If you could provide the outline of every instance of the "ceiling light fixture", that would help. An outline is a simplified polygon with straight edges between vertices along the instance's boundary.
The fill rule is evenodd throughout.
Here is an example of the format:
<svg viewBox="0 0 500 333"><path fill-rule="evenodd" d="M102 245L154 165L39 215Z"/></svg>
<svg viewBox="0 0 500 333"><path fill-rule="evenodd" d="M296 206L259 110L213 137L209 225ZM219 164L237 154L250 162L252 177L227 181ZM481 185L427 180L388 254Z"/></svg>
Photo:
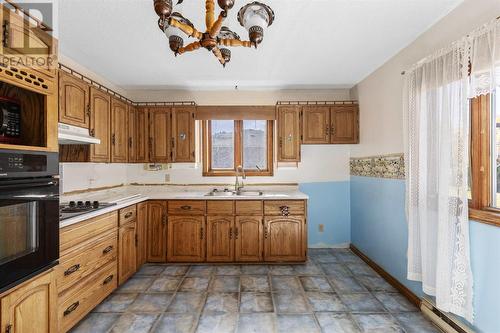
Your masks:
<svg viewBox="0 0 500 333"><path fill-rule="evenodd" d="M227 18L228 12L234 6L235 0L218 0L219 6L222 10L216 20L215 15L215 0L206 0L206 31L202 33L196 29L192 23L180 13L173 11L173 7L172 0L154 0L154 7L155 11L159 17L158 25L168 38L170 48L176 55L194 51L202 47L212 52L224 67L231 59L231 52L227 47L256 47L262 42L264 35L264 29L271 25L274 20L274 13L272 9L265 4L255 1L244 6L238 11L238 22L248 31L249 37L249 41L242 41L239 36L228 28L222 25L224 20ZM184 40L181 33L198 40L184 46ZM179 0L178 4L183 2L183 0Z"/></svg>

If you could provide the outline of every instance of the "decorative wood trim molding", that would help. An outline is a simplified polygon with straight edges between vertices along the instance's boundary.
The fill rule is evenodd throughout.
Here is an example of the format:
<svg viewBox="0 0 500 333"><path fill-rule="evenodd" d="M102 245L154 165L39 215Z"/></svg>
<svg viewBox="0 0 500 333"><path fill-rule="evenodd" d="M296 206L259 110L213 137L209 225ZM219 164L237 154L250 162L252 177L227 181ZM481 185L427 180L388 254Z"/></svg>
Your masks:
<svg viewBox="0 0 500 333"><path fill-rule="evenodd" d="M404 154L400 153L396 154L382 155L357 158L351 158L350 163L350 175L356 176L396 179L405 179L405 171Z"/></svg>
<svg viewBox="0 0 500 333"><path fill-rule="evenodd" d="M278 105L319 105L317 106L326 105L357 105L359 101L355 100L345 100L343 101L279 101L275 104Z"/></svg>
<svg viewBox="0 0 500 333"><path fill-rule="evenodd" d="M470 208L469 209L469 219L476 221L476 222L488 224L493 226L500 227L500 212L491 210L481 210Z"/></svg>
<svg viewBox="0 0 500 333"><path fill-rule="evenodd" d="M349 248L373 269L383 278L396 289L411 302L417 306L420 310L420 307L422 300L408 288L387 272L381 267L373 261L356 247L352 243Z"/></svg>

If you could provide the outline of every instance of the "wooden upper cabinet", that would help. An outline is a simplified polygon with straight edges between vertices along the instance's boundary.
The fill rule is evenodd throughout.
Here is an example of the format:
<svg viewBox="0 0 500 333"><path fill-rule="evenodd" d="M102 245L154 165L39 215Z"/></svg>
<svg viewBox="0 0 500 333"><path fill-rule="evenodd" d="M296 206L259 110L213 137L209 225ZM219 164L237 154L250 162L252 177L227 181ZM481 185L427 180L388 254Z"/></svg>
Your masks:
<svg viewBox="0 0 500 333"><path fill-rule="evenodd" d="M205 261L206 239L205 216L192 216L186 215L184 216L169 216L168 221L167 262L201 262Z"/></svg>
<svg viewBox="0 0 500 333"><path fill-rule="evenodd" d="M149 201L147 209L148 217L146 225L147 237L146 241L147 243L147 262L166 262L167 244L167 201Z"/></svg>
<svg viewBox="0 0 500 333"><path fill-rule="evenodd" d="M302 137L303 135L302 144L326 144L330 143L330 136L329 132L330 122L330 106L303 106L302 115Z"/></svg>
<svg viewBox="0 0 500 333"><path fill-rule="evenodd" d="M301 106L278 106L278 161L283 162L299 162L301 157L300 154L300 118Z"/></svg>
<svg viewBox="0 0 500 333"><path fill-rule="evenodd" d="M102 142L99 144L94 144L90 145L90 162L110 162L111 151L110 138L111 114L111 99L109 95L95 88L91 87L90 90L90 108L91 112L90 125L90 134L97 138Z"/></svg>
<svg viewBox="0 0 500 333"><path fill-rule="evenodd" d="M235 260L238 262L255 262L262 261L263 242L262 225L263 220L262 216L237 216L235 222L234 236L235 240Z"/></svg>
<svg viewBox="0 0 500 333"><path fill-rule="evenodd" d="M207 262L229 262L234 260L234 236L235 238L234 220L234 216L207 216Z"/></svg>
<svg viewBox="0 0 500 333"><path fill-rule="evenodd" d="M171 108L153 108L149 109L150 153L150 161L157 163L167 163L171 161L171 137L170 133L171 113Z"/></svg>
<svg viewBox="0 0 500 333"><path fill-rule="evenodd" d="M136 109L135 116L135 140L134 144L135 154L135 163L145 163L149 162L149 131L148 114L147 110L143 109Z"/></svg>
<svg viewBox="0 0 500 333"><path fill-rule="evenodd" d="M136 231L137 245L136 260L136 264L137 270L141 266L147 262L147 239L146 241L147 233L148 207L147 202L143 202L138 204L137 205L137 226Z"/></svg>
<svg viewBox="0 0 500 333"><path fill-rule="evenodd" d="M137 110L133 105L128 105L128 157L127 159L129 163L135 163L137 159L137 130L136 132L137 126Z"/></svg>
<svg viewBox="0 0 500 333"><path fill-rule="evenodd" d="M0 327L1 332L24 333L30 333L34 332L45 333L57 333L57 293L54 272L50 272L36 277L30 281L1 298L0 303L1 312Z"/></svg>
<svg viewBox="0 0 500 333"><path fill-rule="evenodd" d="M137 261L136 234L136 221L134 220L119 228L118 239L118 244L119 248L118 251L119 255L118 264L118 279L119 285L123 284L126 280L136 272L137 265Z"/></svg>
<svg viewBox="0 0 500 333"><path fill-rule="evenodd" d="M111 106L111 162L118 163L126 163L128 159L128 112L127 104L117 99L113 98L112 97Z"/></svg>
<svg viewBox="0 0 500 333"><path fill-rule="evenodd" d="M264 226L264 261L303 261L305 258L305 218L302 216L286 216L282 217L265 217Z"/></svg>
<svg viewBox="0 0 500 333"><path fill-rule="evenodd" d="M89 128L90 122L89 86L87 83L77 78L70 74L63 71L59 71L59 122L80 127Z"/></svg>
<svg viewBox="0 0 500 333"><path fill-rule="evenodd" d="M359 108L357 104L351 105L335 105L331 107L330 124L330 143L347 144L352 144L359 143Z"/></svg>
<svg viewBox="0 0 500 333"><path fill-rule="evenodd" d="M172 112L172 162L195 162L195 123L194 114L195 108L191 106L185 107L173 107Z"/></svg>

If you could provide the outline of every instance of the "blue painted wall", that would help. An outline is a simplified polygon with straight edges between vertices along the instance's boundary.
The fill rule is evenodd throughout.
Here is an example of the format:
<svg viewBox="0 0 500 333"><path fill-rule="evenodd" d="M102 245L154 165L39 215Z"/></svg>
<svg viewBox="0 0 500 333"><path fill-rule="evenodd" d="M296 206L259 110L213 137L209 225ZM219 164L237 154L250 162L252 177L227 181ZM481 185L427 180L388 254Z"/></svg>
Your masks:
<svg viewBox="0 0 500 333"><path fill-rule="evenodd" d="M350 186L349 181L341 181L337 182L302 183L299 186L300 191L310 196L308 204L308 243L310 247L340 246L345 245L350 243L351 227L350 220ZM324 232L319 233L319 224L324 224Z"/></svg>
<svg viewBox="0 0 500 333"><path fill-rule="evenodd" d="M379 265L418 295L422 295L421 283L406 280L407 250L407 240L408 232L405 214L405 180L398 180L361 177L351 177L351 233L352 243ZM471 221L470 226L471 250L471 259L474 278L474 298L475 318L474 327L478 332L491 333L500 333L500 228Z"/></svg>

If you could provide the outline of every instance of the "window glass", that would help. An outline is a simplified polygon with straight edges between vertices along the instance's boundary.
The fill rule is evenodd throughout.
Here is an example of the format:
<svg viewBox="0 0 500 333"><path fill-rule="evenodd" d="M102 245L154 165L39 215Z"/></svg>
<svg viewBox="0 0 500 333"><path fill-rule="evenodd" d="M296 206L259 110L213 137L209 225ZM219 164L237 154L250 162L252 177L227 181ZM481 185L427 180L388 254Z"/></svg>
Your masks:
<svg viewBox="0 0 500 333"><path fill-rule="evenodd" d="M267 120L244 120L243 123L243 168L246 170L255 170L259 169L263 170L267 169Z"/></svg>
<svg viewBox="0 0 500 333"><path fill-rule="evenodd" d="M211 161L213 169L234 169L234 131L234 121L230 120L211 120L211 129L212 159Z"/></svg>

